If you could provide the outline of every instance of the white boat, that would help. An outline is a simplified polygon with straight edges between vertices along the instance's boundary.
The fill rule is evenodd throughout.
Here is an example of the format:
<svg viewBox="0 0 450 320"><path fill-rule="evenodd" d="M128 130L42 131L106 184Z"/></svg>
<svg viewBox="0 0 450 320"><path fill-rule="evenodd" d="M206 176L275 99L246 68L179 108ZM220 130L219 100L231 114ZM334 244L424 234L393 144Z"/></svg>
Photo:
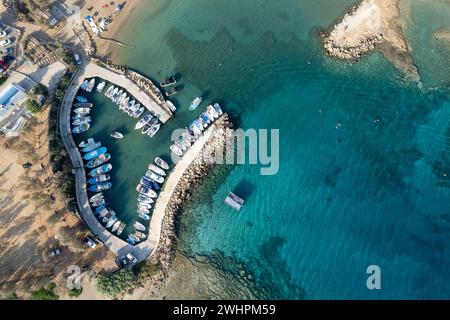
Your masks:
<svg viewBox="0 0 450 320"><path fill-rule="evenodd" d="M125 109L126 105L127 106L130 99L131 98L127 96L122 102L119 106L120 111L121 110Z"/></svg>
<svg viewBox="0 0 450 320"><path fill-rule="evenodd" d="M223 112L219 104L218 103L214 103L213 108L214 106L214 108L218 114L219 116L223 114Z"/></svg>
<svg viewBox="0 0 450 320"><path fill-rule="evenodd" d="M118 99L122 96L123 92L123 90L118 91L112 98L112 101L115 103L117 103Z"/></svg>
<svg viewBox="0 0 450 320"><path fill-rule="evenodd" d="M153 115L149 113L147 114L137 122L135 126L135 130L141 129L143 127L153 118Z"/></svg>
<svg viewBox="0 0 450 320"><path fill-rule="evenodd" d="M125 136L123 134L117 131L116 131L112 133L111 134L110 136L116 139L121 139Z"/></svg>
<svg viewBox="0 0 450 320"><path fill-rule="evenodd" d="M111 216L111 218L109 218L108 222L107 222L105 227L107 228L111 228L109 227L113 226L119 222L120 224L120 222L116 216Z"/></svg>
<svg viewBox="0 0 450 320"><path fill-rule="evenodd" d="M143 209L150 210L152 207L152 205L148 203L138 203L138 209Z"/></svg>
<svg viewBox="0 0 450 320"><path fill-rule="evenodd" d="M139 118L145 111L145 107L139 107L139 109L138 110L134 112L132 116L135 118Z"/></svg>
<svg viewBox="0 0 450 320"><path fill-rule="evenodd" d="M105 93L105 96L108 98L110 98L111 94L114 89L114 86L112 85L109 87L108 88Z"/></svg>
<svg viewBox="0 0 450 320"><path fill-rule="evenodd" d="M121 223L118 228L117 231L117 235L121 235L124 230L126 226L126 224L122 222Z"/></svg>
<svg viewBox="0 0 450 320"><path fill-rule="evenodd" d="M136 188L136 192L137 191L141 194L142 194L151 198L155 198L157 197L157 193L155 191L140 184L138 184Z"/></svg>
<svg viewBox="0 0 450 320"><path fill-rule="evenodd" d="M145 208L140 207L140 208L137 209L137 213L141 214L142 213L147 214L151 213L149 212L151 211Z"/></svg>
<svg viewBox="0 0 450 320"><path fill-rule="evenodd" d="M111 230L113 232L115 232L119 227L121 223L121 221L117 220L114 224Z"/></svg>
<svg viewBox="0 0 450 320"><path fill-rule="evenodd" d="M152 137L160 130L160 126L161 126L159 123L157 124L150 128L150 129L147 134L148 136Z"/></svg>
<svg viewBox="0 0 450 320"><path fill-rule="evenodd" d="M91 110L90 108L76 108L72 111L75 113L80 114L89 114Z"/></svg>
<svg viewBox="0 0 450 320"><path fill-rule="evenodd" d="M164 160L159 157L156 157L154 161L158 166L165 170L168 170L169 169L169 165Z"/></svg>
<svg viewBox="0 0 450 320"><path fill-rule="evenodd" d="M148 169L157 174L161 176L166 176L166 175L165 171L161 168L152 163L150 163L148 167Z"/></svg>
<svg viewBox="0 0 450 320"><path fill-rule="evenodd" d="M179 156L182 156L183 155L183 151L177 146L174 144L170 146L170 150L175 154Z"/></svg>
<svg viewBox="0 0 450 320"><path fill-rule="evenodd" d="M143 213L139 213L139 217L144 220L146 221L150 220L150 216L147 214Z"/></svg>
<svg viewBox="0 0 450 320"><path fill-rule="evenodd" d="M202 102L203 101L201 97L196 97L192 102L189 108L190 111L192 111L196 109Z"/></svg>
<svg viewBox="0 0 450 320"><path fill-rule="evenodd" d="M148 170L145 175L148 178L152 180L157 183L162 184L164 182L164 178L157 174L149 170Z"/></svg>
<svg viewBox="0 0 450 320"><path fill-rule="evenodd" d="M110 94L109 97L111 100L116 96L119 91L119 88L114 88Z"/></svg>
<svg viewBox="0 0 450 320"><path fill-rule="evenodd" d="M213 120L218 118L219 116L219 115L216 110L212 105L208 105L207 107L207 111L208 117L209 115L212 122ZM212 116L212 120L211 118Z"/></svg>
<svg viewBox="0 0 450 320"><path fill-rule="evenodd" d="M86 89L87 92L91 92L93 89L95 85L95 78L94 78L90 80L88 85Z"/></svg>
<svg viewBox="0 0 450 320"><path fill-rule="evenodd" d="M151 198L142 194L140 194L137 198L138 201L144 203L154 203L154 200Z"/></svg>
<svg viewBox="0 0 450 320"><path fill-rule="evenodd" d="M146 231L146 227L144 225L137 221L135 221L133 226L139 231Z"/></svg>
<svg viewBox="0 0 450 320"><path fill-rule="evenodd" d="M174 105L170 100L166 100L166 104L169 109L174 112L175 110L176 112L176 107Z"/></svg>
<svg viewBox="0 0 450 320"><path fill-rule="evenodd" d="M104 81L102 82L97 86L96 91L100 93L102 92L106 85L106 82Z"/></svg>
<svg viewBox="0 0 450 320"><path fill-rule="evenodd" d="M146 239L146 235L144 233L137 231L134 233L134 235L143 240Z"/></svg>
<svg viewBox="0 0 450 320"><path fill-rule="evenodd" d="M82 141L79 145L80 148L83 148L89 145L95 144L96 143L94 139L93 138L89 138L86 140Z"/></svg>
<svg viewBox="0 0 450 320"><path fill-rule="evenodd" d="M104 195L102 193L98 193L94 195L88 200L92 203L104 198Z"/></svg>
<svg viewBox="0 0 450 320"><path fill-rule="evenodd" d="M72 125L74 126L78 126L83 124L90 123L92 120L90 116L86 116L88 117L82 117L77 119L73 121L72 120Z"/></svg>
<svg viewBox="0 0 450 320"><path fill-rule="evenodd" d="M117 101L117 104L120 105L121 105L121 104L127 97L127 95L125 91L119 98Z"/></svg>
<svg viewBox="0 0 450 320"><path fill-rule="evenodd" d="M135 244L136 242L140 242L141 240L136 236L132 234L131 233L128 237L127 241L131 244Z"/></svg>

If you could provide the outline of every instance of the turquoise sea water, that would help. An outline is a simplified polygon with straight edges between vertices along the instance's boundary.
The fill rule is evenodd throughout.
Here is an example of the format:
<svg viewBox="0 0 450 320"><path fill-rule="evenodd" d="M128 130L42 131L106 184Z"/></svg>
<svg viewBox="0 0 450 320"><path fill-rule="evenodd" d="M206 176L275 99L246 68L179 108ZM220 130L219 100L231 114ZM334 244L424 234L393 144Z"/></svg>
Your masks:
<svg viewBox="0 0 450 320"><path fill-rule="evenodd" d="M175 72L182 74L184 90L174 101L180 109L176 116L159 134L156 143L133 141L126 149L132 154L140 154L143 145L148 146L150 159L168 149L170 129L185 125L194 116L186 110L192 98L200 94L208 101L218 100L239 119L242 128L276 128L280 130L280 172L273 176L260 176L259 166L243 165L228 168L200 190L202 194L182 216L180 249L191 255L215 257L218 251L241 264L251 273L261 292L261 297L294 299L379 298L383 299L450 298L450 283L446 269L450 262L450 148L449 47L431 37L434 29L447 26L450 6L440 3L437 7L406 1L402 4L402 13L411 13L406 33L424 83L422 88L401 81L401 75L379 54L372 54L353 65L324 57L318 32L338 19L354 1L261 1L151 0L135 13L117 38L136 47L116 49L117 62L130 66L159 80ZM145 169L146 157L132 156L117 179L132 182L139 176L136 166ZM247 199L244 209L237 214L222 203L229 190L237 190ZM382 274L382 289L371 291L366 288L366 267L379 264ZM114 191L116 205L128 206L124 200L127 190ZM226 270L228 258L216 264Z"/></svg>

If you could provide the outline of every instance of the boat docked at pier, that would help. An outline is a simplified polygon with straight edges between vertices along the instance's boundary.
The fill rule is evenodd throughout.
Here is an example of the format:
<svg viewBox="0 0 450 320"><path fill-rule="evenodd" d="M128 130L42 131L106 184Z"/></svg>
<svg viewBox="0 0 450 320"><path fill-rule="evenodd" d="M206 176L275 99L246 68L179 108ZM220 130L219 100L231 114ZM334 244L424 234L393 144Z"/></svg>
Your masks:
<svg viewBox="0 0 450 320"><path fill-rule="evenodd" d="M128 237L127 242L133 245L141 241L140 238L139 238L136 236L132 234L129 234Z"/></svg>
<svg viewBox="0 0 450 320"><path fill-rule="evenodd" d="M189 105L189 110L191 111L195 110L202 102L204 100L200 97L196 97L192 102L190 106Z"/></svg>
<svg viewBox="0 0 450 320"><path fill-rule="evenodd" d="M143 128L154 116L150 113L147 114L142 117L144 118L142 118L137 122L135 126L135 130L137 130Z"/></svg>
<svg viewBox="0 0 450 320"><path fill-rule="evenodd" d="M152 163L150 163L148 167L148 169L157 174L161 176L166 176L166 172L163 169Z"/></svg>
<svg viewBox="0 0 450 320"><path fill-rule="evenodd" d="M176 77L174 76L169 76L171 77L167 78L161 82L160 81L160 86L163 87L167 87L169 86L177 83Z"/></svg>
<svg viewBox="0 0 450 320"><path fill-rule="evenodd" d="M170 100L166 100L166 104L170 111L171 110L173 112L177 111L176 110L176 107L175 106Z"/></svg>
<svg viewBox="0 0 450 320"><path fill-rule="evenodd" d="M88 191L93 192L98 192L107 190L111 188L112 184L109 182L104 182L96 184L88 188Z"/></svg>
<svg viewBox="0 0 450 320"><path fill-rule="evenodd" d="M161 158L160 157L156 157L154 161L158 166L165 170L168 170L169 169L169 165Z"/></svg>
<svg viewBox="0 0 450 320"><path fill-rule="evenodd" d="M105 221L106 223L105 228L109 229L110 228L116 223L118 222L118 218L115 216L110 216L107 221Z"/></svg>
<svg viewBox="0 0 450 320"><path fill-rule="evenodd" d="M92 196L91 197L89 200L91 203L99 200L104 198L104 195L102 193L98 193Z"/></svg>
<svg viewBox="0 0 450 320"><path fill-rule="evenodd" d="M116 233L117 235L121 235L123 232L126 226L127 225L123 222L121 222L118 228Z"/></svg>
<svg viewBox="0 0 450 320"><path fill-rule="evenodd" d="M177 145L173 144L170 146L170 150L176 155L181 156L183 155L183 152Z"/></svg>
<svg viewBox="0 0 450 320"><path fill-rule="evenodd" d="M146 227L144 225L137 221L135 221L133 225L136 229L136 230L141 231L146 231Z"/></svg>
<svg viewBox="0 0 450 320"><path fill-rule="evenodd" d="M115 89L113 85L112 85L109 87L108 88L105 93L105 96L108 98L110 98L113 91Z"/></svg>
<svg viewBox="0 0 450 320"><path fill-rule="evenodd" d="M139 217L144 220L146 221L150 220L150 216L148 214L144 213L139 213Z"/></svg>
<svg viewBox="0 0 450 320"><path fill-rule="evenodd" d="M173 87L171 88L164 94L168 97L172 96L179 92L180 90L181 92L181 88L179 87Z"/></svg>
<svg viewBox="0 0 450 320"><path fill-rule="evenodd" d="M85 146L81 151L85 153L87 153L97 149L101 147L101 142L94 142L90 144Z"/></svg>
<svg viewBox="0 0 450 320"><path fill-rule="evenodd" d="M109 172L111 169L112 171L112 166L109 162L108 164L105 164L100 167L94 169L90 171L89 176L93 177Z"/></svg>
<svg viewBox="0 0 450 320"><path fill-rule="evenodd" d="M84 141L80 142L79 147L82 148L86 147L87 146L95 143L95 140L93 138L89 138L86 140L82 140Z"/></svg>
<svg viewBox="0 0 450 320"><path fill-rule="evenodd" d="M109 174L101 174L103 175L98 175L100 176L90 178L88 181L89 184L96 184L102 182L106 182L110 180L111 178Z"/></svg>
<svg viewBox="0 0 450 320"><path fill-rule="evenodd" d="M136 231L134 234L134 235L142 240L146 239L146 235L143 233L139 231Z"/></svg>
<svg viewBox="0 0 450 320"><path fill-rule="evenodd" d="M160 186L154 181L149 179L149 178L145 176L141 178L140 183L141 184L156 191L159 190L160 190Z"/></svg>
<svg viewBox="0 0 450 320"><path fill-rule="evenodd" d="M87 87L86 87L85 91L88 92L92 92L93 89L95 85L95 78L94 78L90 80Z"/></svg>
<svg viewBox="0 0 450 320"><path fill-rule="evenodd" d="M81 117L72 121L72 125L75 126L81 125L83 124L90 123L92 120L90 116L86 116L88 117Z"/></svg>
<svg viewBox="0 0 450 320"><path fill-rule="evenodd" d="M94 106L93 103L86 102L84 103L74 103L73 106L75 108L92 108Z"/></svg>
<svg viewBox="0 0 450 320"><path fill-rule="evenodd" d="M151 198L145 195L141 194L139 194L137 198L138 202L149 203L149 204L154 203L154 200Z"/></svg>
<svg viewBox="0 0 450 320"><path fill-rule="evenodd" d="M106 205L106 203L105 199L101 198L103 199L100 199L96 201L91 203L91 206L94 207L98 207L102 205Z"/></svg>
<svg viewBox="0 0 450 320"><path fill-rule="evenodd" d="M106 82L104 81L102 82L97 86L96 91L100 93L102 92L106 85Z"/></svg>
<svg viewBox="0 0 450 320"><path fill-rule="evenodd" d="M150 170L148 170L145 175L147 177L157 183L162 184L164 182L164 178L159 175L155 173Z"/></svg>
<svg viewBox="0 0 450 320"><path fill-rule="evenodd" d="M87 163L86 167L89 168L94 168L99 166L105 163L111 159L111 155L108 153L100 154L100 155L94 159L92 159Z"/></svg>
<svg viewBox="0 0 450 320"><path fill-rule="evenodd" d="M84 97L82 96L77 96L75 97L76 101L78 101L80 103L85 103L89 101Z"/></svg>
<svg viewBox="0 0 450 320"><path fill-rule="evenodd" d="M85 132L89 130L90 129L90 125L89 123L85 123L75 127L72 129L72 133L77 134Z"/></svg>
<svg viewBox="0 0 450 320"><path fill-rule="evenodd" d="M223 112L219 104L218 103L214 103L213 106L216 111L217 112L219 116L223 114Z"/></svg>
<svg viewBox="0 0 450 320"><path fill-rule="evenodd" d="M89 160L93 159L97 157L102 154L106 153L107 152L107 148L105 147L101 147L97 149L87 153L83 156L83 159L88 161Z"/></svg>
<svg viewBox="0 0 450 320"><path fill-rule="evenodd" d="M138 184L136 188L136 192L137 191L142 194L152 198L156 198L157 197L157 193L153 190L140 184Z"/></svg>
<svg viewBox="0 0 450 320"><path fill-rule="evenodd" d="M147 134L149 137L153 137L160 129L161 124L158 123L156 124L155 125L151 127L147 133Z"/></svg>

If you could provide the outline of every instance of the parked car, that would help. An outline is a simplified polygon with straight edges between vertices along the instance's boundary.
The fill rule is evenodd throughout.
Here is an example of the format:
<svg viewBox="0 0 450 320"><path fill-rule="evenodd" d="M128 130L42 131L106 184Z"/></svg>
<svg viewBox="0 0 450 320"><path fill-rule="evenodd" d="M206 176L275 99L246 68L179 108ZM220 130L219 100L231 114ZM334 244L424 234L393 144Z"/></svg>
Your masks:
<svg viewBox="0 0 450 320"><path fill-rule="evenodd" d="M61 253L61 249L59 248L57 248L53 250L50 252L50 257L52 257L59 256Z"/></svg>
<svg viewBox="0 0 450 320"><path fill-rule="evenodd" d="M78 54L75 54L74 57L77 64L77 65L81 65L82 63L82 62Z"/></svg>
<svg viewBox="0 0 450 320"><path fill-rule="evenodd" d="M21 166L25 169L27 169L31 167L32 165L32 164L28 162L24 164Z"/></svg>
<svg viewBox="0 0 450 320"><path fill-rule="evenodd" d="M95 241L88 237L87 236L84 240L84 241L89 247L94 249L95 248L96 248L97 243L96 245Z"/></svg>
<svg viewBox="0 0 450 320"><path fill-rule="evenodd" d="M7 39L0 41L0 46L6 46L10 44L11 44L11 40L10 39Z"/></svg>
<svg viewBox="0 0 450 320"><path fill-rule="evenodd" d="M124 255L123 257L119 258L120 263L121 267L125 267L127 266L129 261L128 260Z"/></svg>
<svg viewBox="0 0 450 320"><path fill-rule="evenodd" d="M138 261L136 257L131 253L128 253L126 256L126 257L129 261L130 262L134 264L135 263Z"/></svg>
<svg viewBox="0 0 450 320"><path fill-rule="evenodd" d="M0 37L2 37L7 36L7 32L5 30L1 30L3 31L0 31Z"/></svg>

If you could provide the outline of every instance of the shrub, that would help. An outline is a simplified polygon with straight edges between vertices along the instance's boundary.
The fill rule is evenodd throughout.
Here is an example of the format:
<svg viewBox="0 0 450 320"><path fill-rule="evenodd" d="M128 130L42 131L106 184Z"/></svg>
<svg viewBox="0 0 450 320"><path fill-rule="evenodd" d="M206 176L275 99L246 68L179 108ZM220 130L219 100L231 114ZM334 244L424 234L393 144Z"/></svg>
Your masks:
<svg viewBox="0 0 450 320"><path fill-rule="evenodd" d="M7 77L3 75L1 76L0 77L0 85L2 85L5 81L6 83Z"/></svg>
<svg viewBox="0 0 450 320"><path fill-rule="evenodd" d="M78 289L74 288L70 290L69 289L68 295L71 297L75 297L75 298L80 296L83 290L82 288Z"/></svg>
<svg viewBox="0 0 450 320"><path fill-rule="evenodd" d="M52 282L47 288L44 287L32 292L32 294L33 298L41 300L57 300L59 299L59 295L57 295L54 291L55 286Z"/></svg>
<svg viewBox="0 0 450 320"><path fill-rule="evenodd" d="M161 266L160 262L159 262L155 264L148 262L144 261L134 266L133 271L137 278L144 281L149 279L151 278L161 270Z"/></svg>
<svg viewBox="0 0 450 320"><path fill-rule="evenodd" d="M96 287L98 292L105 294L109 296L114 297L123 292L130 287L135 284L136 279L134 274L130 271L122 269L114 273L105 275L100 275L97 279Z"/></svg>
<svg viewBox="0 0 450 320"><path fill-rule="evenodd" d="M37 101L33 100L27 100L25 103L27 110L32 113L35 114L41 111L42 109L42 107Z"/></svg>
<svg viewBox="0 0 450 320"><path fill-rule="evenodd" d="M47 96L48 94L48 90L46 86L42 84L38 83L33 89L33 94L38 96L41 95Z"/></svg>

